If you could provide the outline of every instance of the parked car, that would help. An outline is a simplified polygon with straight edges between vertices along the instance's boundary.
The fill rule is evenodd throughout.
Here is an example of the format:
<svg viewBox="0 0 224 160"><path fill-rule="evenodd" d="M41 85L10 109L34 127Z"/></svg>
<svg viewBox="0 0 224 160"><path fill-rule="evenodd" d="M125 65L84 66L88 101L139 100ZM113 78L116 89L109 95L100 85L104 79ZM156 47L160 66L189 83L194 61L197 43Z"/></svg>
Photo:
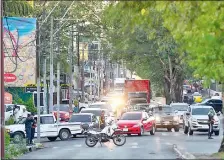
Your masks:
<svg viewBox="0 0 224 160"><path fill-rule="evenodd" d="M70 118L70 116L73 112L74 111L70 109L68 104L60 104L59 107L59 111L60 121L63 122L68 122ZM59 106L55 105L53 107L53 113L56 118L57 118L57 113L58 107ZM74 104L72 107L74 108Z"/></svg>
<svg viewBox="0 0 224 160"><path fill-rule="evenodd" d="M154 107L153 110L153 115L155 116L156 122L156 128L167 128L168 131L171 131L173 127L175 131L175 132L179 132L179 118L175 113L173 109L173 108L168 105L163 105L165 106Z"/></svg>
<svg viewBox="0 0 224 160"><path fill-rule="evenodd" d="M208 122L208 113L211 108L214 108L210 106L200 105L191 105L193 106L189 106L187 111L184 117L184 125L183 123L184 133L186 134L193 135L193 132L197 131L200 132L208 132L209 127ZM215 134L215 135L219 135L220 129L220 121L217 115L219 114L215 114L215 118L214 116L215 122L213 126L213 130Z"/></svg>
<svg viewBox="0 0 224 160"><path fill-rule="evenodd" d="M83 124L88 124L88 125L93 127L94 128L99 128L99 122L97 118L94 114L90 113L80 113L76 114L73 114L70 119L69 122L69 124L74 125L79 125L81 126ZM76 135L79 135L83 133L81 132L75 135L73 135L73 137L76 137Z"/></svg>
<svg viewBox="0 0 224 160"><path fill-rule="evenodd" d="M44 114L40 115L40 128L41 132L40 133L40 137L46 137L51 141L55 141L58 137L62 140L67 140L72 136L70 135L75 135L81 132L81 130L80 125L73 125L66 123L60 123L58 124L54 115L52 114ZM22 139L26 137L25 126L25 122L26 118L22 118L17 124L5 126L7 132L9 133L11 138L13 138L15 142L19 142L23 140ZM36 138L37 136L37 129L36 127L35 136ZM37 116L34 116L35 119L37 119Z"/></svg>
<svg viewBox="0 0 224 160"><path fill-rule="evenodd" d="M171 103L170 105L174 111L176 115L177 115L179 119L179 123L182 124L183 124L183 116L186 111L187 113L188 106L190 106L186 103Z"/></svg>
<svg viewBox="0 0 224 160"><path fill-rule="evenodd" d="M216 112L216 113L220 112L223 113L222 108L223 110L223 104L222 100L218 99L206 99L200 103L197 104L200 105L204 106L204 105L208 106L212 106Z"/></svg>
<svg viewBox="0 0 224 160"><path fill-rule="evenodd" d="M115 121L115 119L114 115L110 115L112 114L106 109L96 108L86 108L82 109L80 113L92 113L93 114L97 117L98 121L100 117L103 110L105 112L105 116L106 122L113 121Z"/></svg>
<svg viewBox="0 0 224 160"><path fill-rule="evenodd" d="M141 136L145 133L143 132L150 132L151 135L154 135L155 133L156 128L155 119L152 115L147 115L149 114L143 111L138 111L140 112L128 112L124 113L118 121L117 124L118 128L123 130L123 131L129 135L133 134L137 134L140 136Z"/></svg>
<svg viewBox="0 0 224 160"><path fill-rule="evenodd" d="M19 118L23 117L27 117L28 113L29 114L31 113L26 110L26 106L25 105L11 104L5 104L5 121L8 121L10 117L11 118L14 118L15 122L18 122Z"/></svg>

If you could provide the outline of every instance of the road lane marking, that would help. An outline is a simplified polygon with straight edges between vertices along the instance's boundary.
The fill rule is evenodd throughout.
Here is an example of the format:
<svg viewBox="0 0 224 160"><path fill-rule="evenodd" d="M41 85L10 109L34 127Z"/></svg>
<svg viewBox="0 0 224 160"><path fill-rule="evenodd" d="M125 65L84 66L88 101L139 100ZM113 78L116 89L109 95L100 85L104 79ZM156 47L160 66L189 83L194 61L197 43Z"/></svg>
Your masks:
<svg viewBox="0 0 224 160"><path fill-rule="evenodd" d="M60 147L53 147L53 149L58 149Z"/></svg>
<svg viewBox="0 0 224 160"><path fill-rule="evenodd" d="M169 134L165 133L162 133L162 136L167 136Z"/></svg>
<svg viewBox="0 0 224 160"><path fill-rule="evenodd" d="M131 148L139 148L141 147L135 146L131 146Z"/></svg>
<svg viewBox="0 0 224 160"><path fill-rule="evenodd" d="M135 142L134 143L130 143L130 145L137 146L139 144Z"/></svg>

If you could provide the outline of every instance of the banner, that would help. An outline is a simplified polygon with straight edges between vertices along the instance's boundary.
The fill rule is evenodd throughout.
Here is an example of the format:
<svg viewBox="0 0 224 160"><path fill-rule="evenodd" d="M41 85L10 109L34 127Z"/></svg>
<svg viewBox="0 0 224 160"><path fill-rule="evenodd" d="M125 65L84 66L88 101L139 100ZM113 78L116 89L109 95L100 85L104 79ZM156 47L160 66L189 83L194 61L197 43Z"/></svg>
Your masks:
<svg viewBox="0 0 224 160"><path fill-rule="evenodd" d="M4 78L5 86L19 87L23 87L27 84L35 84L36 82L36 42L35 38L36 32L36 18L6 17L5 18L3 18L3 29L4 63Z"/></svg>

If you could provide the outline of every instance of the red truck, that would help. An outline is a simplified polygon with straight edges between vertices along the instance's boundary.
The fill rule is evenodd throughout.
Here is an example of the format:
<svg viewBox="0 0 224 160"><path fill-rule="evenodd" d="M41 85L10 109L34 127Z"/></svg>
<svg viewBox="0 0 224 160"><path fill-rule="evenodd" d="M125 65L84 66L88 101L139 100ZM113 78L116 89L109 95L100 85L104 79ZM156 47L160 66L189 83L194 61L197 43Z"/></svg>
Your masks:
<svg viewBox="0 0 224 160"><path fill-rule="evenodd" d="M128 99L133 98L146 98L148 104L149 103L150 103L151 94L150 81L151 80L125 80L124 91L125 100L128 101Z"/></svg>

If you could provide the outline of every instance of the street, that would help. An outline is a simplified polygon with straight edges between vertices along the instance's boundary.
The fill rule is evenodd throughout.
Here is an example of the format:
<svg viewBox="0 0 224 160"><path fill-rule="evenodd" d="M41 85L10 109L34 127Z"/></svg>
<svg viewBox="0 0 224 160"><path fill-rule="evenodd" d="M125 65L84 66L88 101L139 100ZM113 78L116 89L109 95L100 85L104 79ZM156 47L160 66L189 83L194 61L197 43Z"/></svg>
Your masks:
<svg viewBox="0 0 224 160"><path fill-rule="evenodd" d="M68 141L60 141L50 142L44 139L43 139L42 143L44 144L45 148L37 151L31 152L18 158L20 159L30 159L34 158L39 159L173 159L178 158L176 154L173 150L173 144L176 144L180 148L185 150L190 153L197 154L208 154L217 152L222 138L222 134L219 136L214 136L214 139L208 140L206 133L199 133L195 132L193 136L189 136L184 134L182 129L178 132L168 132L164 129L159 129L153 137L148 133L141 137L137 136L132 136L128 137L125 145L121 147L117 147L112 142L104 144L102 147L98 143L96 147L90 148L85 145L85 139L82 137L72 139Z"/></svg>

